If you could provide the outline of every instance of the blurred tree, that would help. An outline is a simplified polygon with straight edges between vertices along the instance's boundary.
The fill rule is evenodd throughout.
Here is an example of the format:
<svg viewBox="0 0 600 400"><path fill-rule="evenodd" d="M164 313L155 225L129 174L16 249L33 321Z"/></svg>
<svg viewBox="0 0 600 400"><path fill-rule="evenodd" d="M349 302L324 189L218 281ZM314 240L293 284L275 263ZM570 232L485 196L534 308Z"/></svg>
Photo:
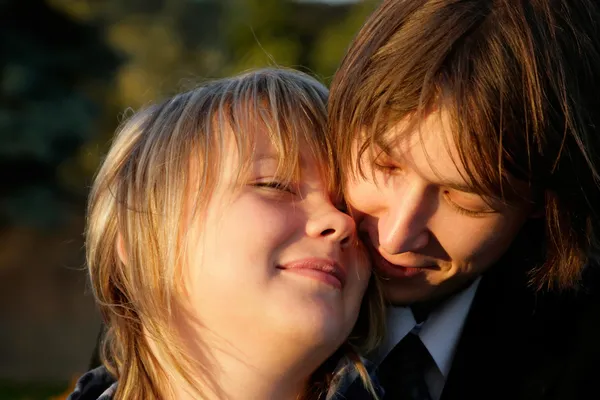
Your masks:
<svg viewBox="0 0 600 400"><path fill-rule="evenodd" d="M310 63L325 76L332 77L343 57L352 39L356 34L367 18L376 7L381 0L363 0L355 5L341 22L332 24L328 24L319 36L314 49L311 55Z"/></svg>
<svg viewBox="0 0 600 400"><path fill-rule="evenodd" d="M237 72L256 67L270 65L277 65L295 68L309 72L326 80L335 71L328 64L320 61L321 54L314 55L317 49L325 54L343 55L347 42L340 49L334 48L337 42L329 42L323 47L320 42L331 32L337 33L340 26L345 27L349 25L359 27L362 21L357 21L367 8L358 3L354 6L346 4L335 5L324 2L302 2L275 0L229 0L224 2L226 9L222 29L226 34L226 44L229 50L227 59L230 72ZM346 36L348 42L353 33ZM346 21L351 18L351 25Z"/></svg>
<svg viewBox="0 0 600 400"><path fill-rule="evenodd" d="M64 175L72 187L78 187L93 173L105 152L117 122L117 115L127 108L137 109L172 93L192 87L204 80L229 75L251 68L276 64L308 70L322 77L322 71L314 67L312 52L328 25L343 24L351 9L349 5L335 6L324 3L299 3L294 1L276 0L164 0L138 1L104 0L100 2L92 0L52 0L52 4L77 19L106 24L107 39L111 46L127 56L127 60L118 71L114 88L105 104L105 119L100 123L102 134L96 136L82 147L77 158L64 164Z"/></svg>
<svg viewBox="0 0 600 400"><path fill-rule="evenodd" d="M296 30L292 29L292 8L290 2L278 0L230 0L224 2L222 29L225 38L228 66L227 70L234 72L245 70L253 67L270 65L297 66L301 49L304 44L299 40Z"/></svg>
<svg viewBox="0 0 600 400"><path fill-rule="evenodd" d="M42 0L17 1L0 1L0 35L3 39L0 49L0 138L0 170L4 171L0 193L0 225L23 224L48 227L60 223L65 211L65 206L74 195L61 184L59 174L61 164L77 153L78 147L95 133L94 122L99 110L95 103L101 100L100 82L109 81L118 63L115 53L103 43L99 29L78 22L51 8ZM89 94L96 92L97 98Z"/></svg>
<svg viewBox="0 0 600 400"><path fill-rule="evenodd" d="M204 80L228 75L255 67L279 65L309 71L328 83L351 39L377 1L365 0L352 5L336 5L323 2L299 2L288 0L52 0L0 1L1 31L5 39L0 48L2 71L0 78L0 162L6 175L0 193L0 223L24 223L45 226L60 222L66 199L82 204L91 177L106 150L123 109L135 109ZM123 54L122 60L114 54Z"/></svg>

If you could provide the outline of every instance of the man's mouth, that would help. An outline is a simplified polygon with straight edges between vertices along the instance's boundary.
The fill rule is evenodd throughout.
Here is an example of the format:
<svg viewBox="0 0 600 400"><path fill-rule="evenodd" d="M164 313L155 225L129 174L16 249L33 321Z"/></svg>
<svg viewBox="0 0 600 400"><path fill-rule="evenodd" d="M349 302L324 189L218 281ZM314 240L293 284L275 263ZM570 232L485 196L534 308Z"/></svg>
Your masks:
<svg viewBox="0 0 600 400"><path fill-rule="evenodd" d="M378 254L374 255L376 269L379 274L384 277L393 278L408 278L416 276L424 273L426 269L429 269L429 267L414 267L395 264L392 263L387 260L377 252L376 253Z"/></svg>
<svg viewBox="0 0 600 400"><path fill-rule="evenodd" d="M434 263L417 260L410 260L410 262L401 264L397 263L393 263L385 258L379 251L369 244L368 246L369 252L374 262L375 269L379 274L381 276L389 278L411 278L422 274L430 270L439 269Z"/></svg>

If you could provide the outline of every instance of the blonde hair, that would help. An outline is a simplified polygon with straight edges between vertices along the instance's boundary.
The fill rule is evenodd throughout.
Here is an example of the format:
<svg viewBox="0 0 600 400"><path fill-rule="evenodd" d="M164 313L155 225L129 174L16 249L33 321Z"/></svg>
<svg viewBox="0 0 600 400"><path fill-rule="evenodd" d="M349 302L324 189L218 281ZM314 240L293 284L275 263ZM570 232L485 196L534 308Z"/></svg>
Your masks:
<svg viewBox="0 0 600 400"><path fill-rule="evenodd" d="M211 377L209 367L190 357L168 323L181 282L179 270L185 205L192 192L197 210L206 205L218 180L221 163L226 151L225 132L234 137L241 160L238 178L247 172L254 145L254 132L258 128L267 132L279 156L279 175L285 180L293 179L299 173L300 143L307 146L321 164L323 177L333 191L339 186L331 140L326 129L326 113L327 89L311 77L295 71L276 69L264 69L209 83L150 107L136 114L121 127L109 152L97 175L90 195L86 236L87 261L94 293L107 327L102 356L104 364L119 381L115 399L158 399L172 393L168 382L173 378L189 392L200 396L208 390L218 394L218 387ZM383 302L375 281L371 281L356 328L361 332L350 341L345 352L353 361L368 388L373 389L356 351L371 350L383 333ZM312 379L313 386L326 391L333 382L332 371L320 370ZM195 382L193 371L205 371L201 383ZM189 172L192 159L195 167L193 177Z"/></svg>

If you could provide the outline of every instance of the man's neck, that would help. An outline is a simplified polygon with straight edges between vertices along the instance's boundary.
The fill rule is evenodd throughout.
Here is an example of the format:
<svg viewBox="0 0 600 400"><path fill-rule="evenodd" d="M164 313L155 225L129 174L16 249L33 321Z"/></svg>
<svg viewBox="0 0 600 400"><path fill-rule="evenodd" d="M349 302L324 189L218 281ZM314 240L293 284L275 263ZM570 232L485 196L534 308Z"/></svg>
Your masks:
<svg viewBox="0 0 600 400"><path fill-rule="evenodd" d="M419 324L426 321L430 314L442 304L446 302L450 298L456 295L472 285L474 280L470 280L463 284L457 289L450 292L426 301L415 303L409 306L416 322Z"/></svg>
<svg viewBox="0 0 600 400"><path fill-rule="evenodd" d="M437 308L438 305L446 299L446 298L437 301L427 302L423 302L414 304L409 307L411 310L415 320L418 325L426 321L432 311Z"/></svg>

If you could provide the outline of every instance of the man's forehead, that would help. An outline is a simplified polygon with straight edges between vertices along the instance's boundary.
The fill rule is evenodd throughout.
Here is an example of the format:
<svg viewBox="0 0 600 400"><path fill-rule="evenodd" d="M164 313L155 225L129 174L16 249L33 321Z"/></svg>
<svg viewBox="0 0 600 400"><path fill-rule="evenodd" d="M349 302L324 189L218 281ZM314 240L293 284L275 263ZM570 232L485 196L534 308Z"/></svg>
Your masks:
<svg viewBox="0 0 600 400"><path fill-rule="evenodd" d="M469 183L467 170L462 162L452 131L452 126L448 114L442 111L437 111L428 114L423 120L417 121L413 118L406 118L393 125L382 137L381 143L374 148L375 154L382 152L396 162L402 165L409 167L419 174L422 178L435 184L452 188L462 191L473 191L473 185Z"/></svg>

